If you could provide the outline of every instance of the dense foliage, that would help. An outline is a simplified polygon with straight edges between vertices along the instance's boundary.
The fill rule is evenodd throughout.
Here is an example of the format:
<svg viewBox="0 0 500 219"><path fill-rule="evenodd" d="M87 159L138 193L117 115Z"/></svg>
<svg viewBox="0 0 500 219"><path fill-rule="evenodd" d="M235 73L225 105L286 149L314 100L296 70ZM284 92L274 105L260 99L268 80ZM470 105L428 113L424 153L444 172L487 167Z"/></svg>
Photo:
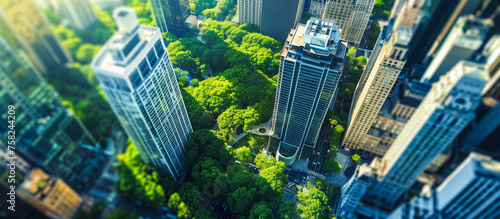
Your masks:
<svg viewBox="0 0 500 219"><path fill-rule="evenodd" d="M372 12L374 15L383 18L389 18L391 11L393 5L395 0L376 0L375 5Z"/></svg>
<svg viewBox="0 0 500 219"><path fill-rule="evenodd" d="M299 213L302 218L328 218L328 214L329 208L327 204L328 199L324 192L313 186L308 182L307 188L302 188L303 191L299 191L297 195L300 205L297 206Z"/></svg>
<svg viewBox="0 0 500 219"><path fill-rule="evenodd" d="M367 45L366 43L367 49L372 50L378 38L381 31L378 22L379 21L373 20L371 23L367 33Z"/></svg>
<svg viewBox="0 0 500 219"><path fill-rule="evenodd" d="M237 0L219 0L215 8L211 8L203 10L202 13L207 18L211 18L217 20L221 20L226 17L226 16L229 12L229 11L235 2Z"/></svg>

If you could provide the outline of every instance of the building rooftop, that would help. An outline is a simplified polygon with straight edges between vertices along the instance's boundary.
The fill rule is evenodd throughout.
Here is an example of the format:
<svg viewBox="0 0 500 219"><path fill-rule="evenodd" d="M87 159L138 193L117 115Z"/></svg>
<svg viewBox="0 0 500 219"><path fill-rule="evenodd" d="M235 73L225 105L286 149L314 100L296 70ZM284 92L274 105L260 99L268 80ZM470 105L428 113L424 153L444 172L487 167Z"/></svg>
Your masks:
<svg viewBox="0 0 500 219"><path fill-rule="evenodd" d="M137 31L142 37L141 41L135 42L136 39L134 38L135 34L130 34L117 32L109 39L98 54L94 58L92 65L103 70L116 73L126 74L127 65L130 61L134 60L135 54L141 51L134 48L136 47L141 48L144 44L151 40L154 35L160 33L159 28L141 25L137 27ZM123 51L125 47L129 45L134 47L133 48L130 54L130 58L126 57L125 59L117 55L117 51Z"/></svg>

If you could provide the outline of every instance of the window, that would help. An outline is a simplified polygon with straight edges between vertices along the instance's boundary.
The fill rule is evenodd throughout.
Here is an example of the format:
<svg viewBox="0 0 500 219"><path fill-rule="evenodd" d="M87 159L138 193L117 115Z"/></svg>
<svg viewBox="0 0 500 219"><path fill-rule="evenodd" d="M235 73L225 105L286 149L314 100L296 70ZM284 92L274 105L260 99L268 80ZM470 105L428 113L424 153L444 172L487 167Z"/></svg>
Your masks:
<svg viewBox="0 0 500 219"><path fill-rule="evenodd" d="M144 79L146 79L151 69L150 68L148 64L146 59L143 59L139 65L139 69L141 74Z"/></svg>
<svg viewBox="0 0 500 219"><path fill-rule="evenodd" d="M142 81L142 80L137 70L134 70L130 75L129 77L133 87L136 88L139 86Z"/></svg>
<svg viewBox="0 0 500 219"><path fill-rule="evenodd" d="M137 34L132 37L132 38L128 43L123 49L123 53L125 56L129 56L128 55L133 49L138 42L139 44L140 39L138 34Z"/></svg>

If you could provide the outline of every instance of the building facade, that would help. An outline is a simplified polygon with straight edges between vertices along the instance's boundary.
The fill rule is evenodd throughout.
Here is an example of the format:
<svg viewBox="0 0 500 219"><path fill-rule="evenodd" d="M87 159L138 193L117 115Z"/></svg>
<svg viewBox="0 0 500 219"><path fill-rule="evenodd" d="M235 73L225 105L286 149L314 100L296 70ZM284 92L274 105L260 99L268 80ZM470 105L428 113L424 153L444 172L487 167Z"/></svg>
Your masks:
<svg viewBox="0 0 500 219"><path fill-rule="evenodd" d="M483 66L476 63L461 61L447 74L434 84L432 88L396 139L383 158L383 165L379 167L384 175L379 178L379 182L368 192L367 197L377 204L388 206L394 206L403 193L407 191L410 187L431 163L458 135L475 117L474 112L480 103L481 92L489 77Z"/></svg>
<svg viewBox="0 0 500 219"><path fill-rule="evenodd" d="M472 16L464 16L459 18L453 27L430 64L427 69L421 80L423 82L433 83L439 80L440 77L445 74L460 60L466 60L480 48L484 41L489 30L492 25L492 21L488 19L475 18Z"/></svg>
<svg viewBox="0 0 500 219"><path fill-rule="evenodd" d="M146 163L153 165L172 175L177 180L181 180L181 172L185 163L186 147L187 141L192 129L172 65L161 35L160 29L139 24L133 9L121 7L116 9L113 14L118 27L118 32L110 38L93 60L91 65L114 112L127 133L140 152L143 159Z"/></svg>
<svg viewBox="0 0 500 219"><path fill-rule="evenodd" d="M263 0L239 0L237 1L238 9L238 23L240 24L244 24L244 23L256 25L256 26L261 27L262 13L262 4Z"/></svg>
<svg viewBox="0 0 500 219"><path fill-rule="evenodd" d="M187 31L187 27L185 23L186 19L190 16L191 11L190 9L188 0L149 0L151 9L153 14L156 25L163 32L168 32L172 33L178 37L183 37Z"/></svg>
<svg viewBox="0 0 500 219"><path fill-rule="evenodd" d="M423 3L418 1L413 5L405 4L403 11L408 16L398 16L395 20L390 22L387 30L381 32L386 39L379 38L376 44L384 44L382 45L376 45L380 51L372 55L355 91L347 128L342 145L349 148L373 152L378 150L369 144L363 144L362 140L368 132L387 99L402 70L406 60L407 47L412 37L412 26L419 11L418 5ZM372 63L372 58L377 60Z"/></svg>
<svg viewBox="0 0 500 219"><path fill-rule="evenodd" d="M327 20L331 20L338 24L340 29L342 30L342 38L348 41L349 45L358 46L365 31L375 3L375 0L328 0L325 4L322 18Z"/></svg>
<svg viewBox="0 0 500 219"><path fill-rule="evenodd" d="M92 25L95 21L97 19L89 0L57 0L59 7L59 12L61 16L69 21L70 25L74 28L79 30L83 30Z"/></svg>
<svg viewBox="0 0 500 219"><path fill-rule="evenodd" d="M25 158L49 169L61 177L76 190L83 190L92 184L92 178L99 173L99 167L103 160L100 148L80 121L60 103L55 94L24 53L11 47L9 43L0 35L0 103L6 106L14 105L16 113L16 138L16 151L23 154ZM7 137L8 128L7 111L1 113L0 132ZM6 139L0 139L0 145L7 145Z"/></svg>
<svg viewBox="0 0 500 219"><path fill-rule="evenodd" d="M308 12L310 12L312 16L312 17L316 17L321 18L325 9L326 3L329 0L310 0Z"/></svg>
<svg viewBox="0 0 500 219"><path fill-rule="evenodd" d="M438 187L429 194L422 194L410 201L402 204L389 215L388 219L403 219L420 218L424 219L441 218L452 218L479 219L496 218L500 217L500 195L498 191L500 188L500 162L488 156L476 153L471 153Z"/></svg>
<svg viewBox="0 0 500 219"><path fill-rule="evenodd" d="M34 168L29 172L24 180L17 190L17 195L29 204L45 215L50 218L73 218L82 204L83 200L81 196L67 185L64 181L57 177L49 175L39 168Z"/></svg>
<svg viewBox="0 0 500 219"><path fill-rule="evenodd" d="M8 42L16 47L21 47L41 73L45 73L51 69L63 65L72 61L71 57L62 46L59 40L53 32L48 22L44 16L34 3L33 0L6 0L0 2L0 35L4 36Z"/></svg>
<svg viewBox="0 0 500 219"><path fill-rule="evenodd" d="M298 24L296 28L291 31L284 49L282 50L278 82L272 124L272 131L281 141L277 157L288 165L293 163L304 147L315 147L323 121L338 84L342 71L347 48L345 41L341 40L339 31L333 22L315 18L311 18L306 25Z"/></svg>

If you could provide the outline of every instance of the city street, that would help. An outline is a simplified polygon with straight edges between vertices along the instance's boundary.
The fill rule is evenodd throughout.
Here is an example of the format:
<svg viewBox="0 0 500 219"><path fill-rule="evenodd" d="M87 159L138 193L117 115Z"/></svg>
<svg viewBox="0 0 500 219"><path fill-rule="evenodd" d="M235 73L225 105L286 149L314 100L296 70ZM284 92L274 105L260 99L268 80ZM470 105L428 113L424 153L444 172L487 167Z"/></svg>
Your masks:
<svg viewBox="0 0 500 219"><path fill-rule="evenodd" d="M310 162L309 167L312 171L322 174L323 174L323 166L322 168L324 157L325 157L327 148L326 147L325 140L328 134L329 125L325 124L323 124L320 133L320 135L317 142L317 148L315 152L314 156Z"/></svg>

